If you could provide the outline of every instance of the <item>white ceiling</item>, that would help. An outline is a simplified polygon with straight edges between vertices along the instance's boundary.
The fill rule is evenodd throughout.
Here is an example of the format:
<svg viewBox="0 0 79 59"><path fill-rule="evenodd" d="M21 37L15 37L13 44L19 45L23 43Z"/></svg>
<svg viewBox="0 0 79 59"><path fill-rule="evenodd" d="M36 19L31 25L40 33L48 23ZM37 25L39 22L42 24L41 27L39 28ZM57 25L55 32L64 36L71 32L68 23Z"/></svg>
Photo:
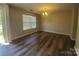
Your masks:
<svg viewBox="0 0 79 59"><path fill-rule="evenodd" d="M48 12L52 12L60 10L70 10L76 5L74 4L68 4L64 3L66 4L62 3L10 3L10 5L18 7L22 9L36 13L43 13L41 12L45 10L43 9L46 8Z"/></svg>

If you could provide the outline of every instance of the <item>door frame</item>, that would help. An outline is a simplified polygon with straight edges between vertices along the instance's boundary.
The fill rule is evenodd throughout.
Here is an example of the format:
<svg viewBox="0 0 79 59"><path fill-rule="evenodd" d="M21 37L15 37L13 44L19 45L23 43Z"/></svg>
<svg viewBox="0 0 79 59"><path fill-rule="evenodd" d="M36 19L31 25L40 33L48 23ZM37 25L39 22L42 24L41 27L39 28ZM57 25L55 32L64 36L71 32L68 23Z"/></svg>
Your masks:
<svg viewBox="0 0 79 59"><path fill-rule="evenodd" d="M6 4L0 4L0 6L2 10L2 23L3 31L4 39L5 43L10 43L11 41L11 35L10 26L9 13L9 6Z"/></svg>

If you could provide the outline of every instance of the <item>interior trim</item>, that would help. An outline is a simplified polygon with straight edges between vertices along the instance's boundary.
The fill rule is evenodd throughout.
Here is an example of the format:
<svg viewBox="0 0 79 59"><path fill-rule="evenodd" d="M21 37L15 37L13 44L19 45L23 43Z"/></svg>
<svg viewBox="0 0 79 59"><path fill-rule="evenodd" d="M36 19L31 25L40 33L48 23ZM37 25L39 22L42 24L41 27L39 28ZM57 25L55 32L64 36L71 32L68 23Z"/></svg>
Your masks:
<svg viewBox="0 0 79 59"><path fill-rule="evenodd" d="M12 40L15 40L22 37L29 35L38 31L33 31L33 32L26 34L28 33L24 34L14 37L12 37Z"/></svg>
<svg viewBox="0 0 79 59"><path fill-rule="evenodd" d="M60 32L48 31L42 30L45 32L49 32L58 34L67 35L71 36L71 34L60 33Z"/></svg>
<svg viewBox="0 0 79 59"><path fill-rule="evenodd" d="M78 57L79 55L79 48L78 50L75 46L74 48L77 55Z"/></svg>

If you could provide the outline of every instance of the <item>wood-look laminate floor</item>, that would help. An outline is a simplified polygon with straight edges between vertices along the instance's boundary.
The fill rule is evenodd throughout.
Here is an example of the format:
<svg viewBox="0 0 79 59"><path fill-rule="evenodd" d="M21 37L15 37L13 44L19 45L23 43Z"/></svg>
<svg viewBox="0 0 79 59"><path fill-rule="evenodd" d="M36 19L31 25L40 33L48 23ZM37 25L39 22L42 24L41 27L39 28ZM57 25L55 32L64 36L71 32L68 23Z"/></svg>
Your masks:
<svg viewBox="0 0 79 59"><path fill-rule="evenodd" d="M5 45L1 45L0 48L0 56L76 56L76 54L74 48L74 41L70 40L69 36L62 35L53 33L43 32L38 32L34 33L32 35L26 36L22 38L14 40L10 45L6 45L5 47Z"/></svg>

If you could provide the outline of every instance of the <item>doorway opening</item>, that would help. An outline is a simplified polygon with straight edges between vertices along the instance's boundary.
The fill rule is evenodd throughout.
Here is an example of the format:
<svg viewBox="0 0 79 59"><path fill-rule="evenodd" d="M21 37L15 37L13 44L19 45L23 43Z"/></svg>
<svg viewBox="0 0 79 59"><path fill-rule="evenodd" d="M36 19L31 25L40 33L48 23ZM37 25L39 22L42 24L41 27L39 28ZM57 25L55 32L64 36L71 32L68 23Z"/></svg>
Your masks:
<svg viewBox="0 0 79 59"><path fill-rule="evenodd" d="M9 34L8 36L9 32L8 25L7 26L8 22L7 16L8 14L7 15L8 11L7 13L8 8L7 5L3 4L0 4L0 45L8 45L9 43L9 39L8 38Z"/></svg>
<svg viewBox="0 0 79 59"><path fill-rule="evenodd" d="M2 18L2 12L1 14L2 11L0 9L0 44L1 44L5 43L4 39L3 28L2 21L3 23Z"/></svg>

